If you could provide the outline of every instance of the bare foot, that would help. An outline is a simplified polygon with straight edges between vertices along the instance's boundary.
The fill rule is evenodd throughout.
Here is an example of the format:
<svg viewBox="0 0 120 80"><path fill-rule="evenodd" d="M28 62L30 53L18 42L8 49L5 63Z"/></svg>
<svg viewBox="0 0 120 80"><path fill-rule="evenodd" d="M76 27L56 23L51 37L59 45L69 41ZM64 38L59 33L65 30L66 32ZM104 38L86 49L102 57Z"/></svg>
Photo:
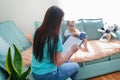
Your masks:
<svg viewBox="0 0 120 80"><path fill-rule="evenodd" d="M89 52L88 49L81 47L78 49L85 52Z"/></svg>
<svg viewBox="0 0 120 80"><path fill-rule="evenodd" d="M88 49L84 48L80 49L80 50L85 52L89 52Z"/></svg>
<svg viewBox="0 0 120 80"><path fill-rule="evenodd" d="M86 49L85 47L84 50L85 51L89 52L88 48Z"/></svg>

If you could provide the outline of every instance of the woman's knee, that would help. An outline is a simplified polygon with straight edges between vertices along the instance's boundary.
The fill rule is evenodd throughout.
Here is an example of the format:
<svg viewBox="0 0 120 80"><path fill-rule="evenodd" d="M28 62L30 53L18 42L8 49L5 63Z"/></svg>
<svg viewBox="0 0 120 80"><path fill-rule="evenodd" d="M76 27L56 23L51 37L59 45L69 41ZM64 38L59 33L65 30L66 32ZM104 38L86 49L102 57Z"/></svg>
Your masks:
<svg viewBox="0 0 120 80"><path fill-rule="evenodd" d="M72 68L70 70L71 72L75 72L75 73L79 71L79 67L78 63L74 62L71 62L69 66L71 66L68 68Z"/></svg>
<svg viewBox="0 0 120 80"><path fill-rule="evenodd" d="M79 67L78 63L73 62L75 63L73 63L74 69L74 70L79 71Z"/></svg>
<svg viewBox="0 0 120 80"><path fill-rule="evenodd" d="M68 70L68 72L71 71L76 72L74 71L79 71L79 65L75 62L67 62L69 63L65 63L58 68L59 69L60 69L67 72Z"/></svg>

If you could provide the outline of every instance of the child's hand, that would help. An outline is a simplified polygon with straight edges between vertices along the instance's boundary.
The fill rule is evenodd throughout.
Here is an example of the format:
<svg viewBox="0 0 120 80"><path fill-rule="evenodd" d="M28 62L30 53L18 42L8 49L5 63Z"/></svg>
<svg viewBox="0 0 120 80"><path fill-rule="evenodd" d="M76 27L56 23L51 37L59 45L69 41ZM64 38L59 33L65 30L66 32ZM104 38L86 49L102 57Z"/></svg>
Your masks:
<svg viewBox="0 0 120 80"><path fill-rule="evenodd" d="M74 38L76 36L74 32L73 31L72 35Z"/></svg>
<svg viewBox="0 0 120 80"><path fill-rule="evenodd" d="M75 32L74 32L73 31L72 36L76 37L80 34Z"/></svg>

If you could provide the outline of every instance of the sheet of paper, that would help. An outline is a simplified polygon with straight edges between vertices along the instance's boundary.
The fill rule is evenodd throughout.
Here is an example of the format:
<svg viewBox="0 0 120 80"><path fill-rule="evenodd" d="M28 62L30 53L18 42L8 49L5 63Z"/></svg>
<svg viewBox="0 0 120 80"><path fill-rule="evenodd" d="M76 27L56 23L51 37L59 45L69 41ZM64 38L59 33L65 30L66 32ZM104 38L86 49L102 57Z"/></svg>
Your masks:
<svg viewBox="0 0 120 80"><path fill-rule="evenodd" d="M83 41L84 40L80 40L80 39L76 37L71 36L64 42L63 46L63 50L62 54L65 54L71 49L72 45L77 44L77 45L81 45Z"/></svg>

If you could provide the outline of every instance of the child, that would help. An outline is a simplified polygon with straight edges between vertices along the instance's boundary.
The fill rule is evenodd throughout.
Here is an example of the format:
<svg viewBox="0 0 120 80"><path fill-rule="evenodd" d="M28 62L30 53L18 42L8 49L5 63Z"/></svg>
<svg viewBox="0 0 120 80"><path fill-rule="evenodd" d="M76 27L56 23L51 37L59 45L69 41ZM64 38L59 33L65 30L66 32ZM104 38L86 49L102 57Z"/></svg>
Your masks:
<svg viewBox="0 0 120 80"><path fill-rule="evenodd" d="M79 39L84 40L83 45L84 45L84 49L82 50L87 51L88 51L87 42L87 37L86 33L82 31L81 33L76 27L75 29L75 22L73 21L67 21L67 29L64 34L65 38L68 38L70 35L76 37L81 38Z"/></svg>

